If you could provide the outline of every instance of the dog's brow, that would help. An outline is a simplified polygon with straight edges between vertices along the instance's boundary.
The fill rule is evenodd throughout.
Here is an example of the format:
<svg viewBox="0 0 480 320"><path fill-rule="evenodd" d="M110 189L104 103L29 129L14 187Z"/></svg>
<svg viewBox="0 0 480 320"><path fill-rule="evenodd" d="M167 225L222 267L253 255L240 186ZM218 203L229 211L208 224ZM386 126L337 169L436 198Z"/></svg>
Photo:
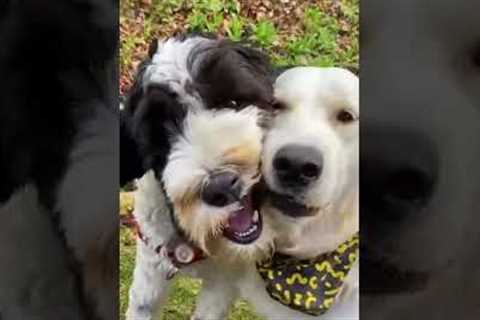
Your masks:
<svg viewBox="0 0 480 320"><path fill-rule="evenodd" d="M250 166L254 163L258 162L260 160L254 155L258 154L250 147L245 145L246 146L237 146L229 149L224 152L222 156L223 162L226 164L230 164L243 167Z"/></svg>

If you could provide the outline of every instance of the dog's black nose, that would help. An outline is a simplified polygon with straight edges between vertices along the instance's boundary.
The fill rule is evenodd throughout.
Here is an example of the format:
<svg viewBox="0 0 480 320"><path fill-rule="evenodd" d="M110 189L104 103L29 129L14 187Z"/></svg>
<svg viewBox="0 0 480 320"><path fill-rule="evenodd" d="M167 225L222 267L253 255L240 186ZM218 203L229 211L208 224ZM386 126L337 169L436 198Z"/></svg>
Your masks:
<svg viewBox="0 0 480 320"><path fill-rule="evenodd" d="M242 184L237 174L230 172L220 172L214 174L210 176L209 180L203 188L201 195L204 202L210 205L218 207L222 207L238 201L240 197L242 189Z"/></svg>
<svg viewBox="0 0 480 320"><path fill-rule="evenodd" d="M293 144L282 147L282 148L276 152L273 162L273 166L278 180L281 185L285 187L289 187L293 188L298 187L304 187L317 180L321 175L323 167L323 156L318 150L312 147Z"/></svg>

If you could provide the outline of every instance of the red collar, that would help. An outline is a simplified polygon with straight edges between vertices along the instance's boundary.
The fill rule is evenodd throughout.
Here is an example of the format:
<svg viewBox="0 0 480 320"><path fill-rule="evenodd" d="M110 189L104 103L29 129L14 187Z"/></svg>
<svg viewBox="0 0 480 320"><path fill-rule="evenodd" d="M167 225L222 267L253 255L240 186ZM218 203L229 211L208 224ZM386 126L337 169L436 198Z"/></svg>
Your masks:
<svg viewBox="0 0 480 320"><path fill-rule="evenodd" d="M160 255L166 255L177 269L194 263L198 261L206 259L206 257L202 250L183 237L179 235L173 237L165 243L152 247L151 248L150 239L141 232L140 228L133 215L130 215L122 219L122 224L134 230L138 238L148 247L156 253Z"/></svg>

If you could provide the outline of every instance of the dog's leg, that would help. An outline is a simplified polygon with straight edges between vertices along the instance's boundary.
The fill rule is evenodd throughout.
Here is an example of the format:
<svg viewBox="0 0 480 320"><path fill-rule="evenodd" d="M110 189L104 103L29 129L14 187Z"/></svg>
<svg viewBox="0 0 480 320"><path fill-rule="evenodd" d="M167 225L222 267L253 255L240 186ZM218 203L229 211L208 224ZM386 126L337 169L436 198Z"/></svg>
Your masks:
<svg viewBox="0 0 480 320"><path fill-rule="evenodd" d="M216 277L212 272L212 277L203 278L203 286L197 301L195 311L191 319L196 320L225 319L227 315L230 305L237 296L236 289L229 284L233 281L229 281L221 277Z"/></svg>
<svg viewBox="0 0 480 320"><path fill-rule="evenodd" d="M135 266L133 282L129 292L129 304L126 316L126 320L154 320L156 316L165 302L168 294L168 290L171 282L167 279L169 268L169 263L168 258L162 256L153 251L145 245L142 241L137 241L137 247L136 266Z"/></svg>

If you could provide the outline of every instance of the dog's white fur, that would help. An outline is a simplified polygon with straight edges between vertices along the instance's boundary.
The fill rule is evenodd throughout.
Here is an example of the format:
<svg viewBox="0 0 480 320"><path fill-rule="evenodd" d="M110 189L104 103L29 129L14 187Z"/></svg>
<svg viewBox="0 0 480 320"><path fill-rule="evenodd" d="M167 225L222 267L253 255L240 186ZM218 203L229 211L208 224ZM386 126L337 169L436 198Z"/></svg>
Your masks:
<svg viewBox="0 0 480 320"><path fill-rule="evenodd" d="M170 38L162 41L158 41L158 46L157 51L152 58L152 64L149 65L143 77L144 90L150 83L166 83L172 90L178 94L183 103L194 109L200 109L204 107L200 97L192 92L186 92L187 83L193 83L192 76L188 70L188 57L191 51L195 48L199 49L214 42L213 40L202 37L193 37L182 41L175 38ZM192 66L194 71L196 66Z"/></svg>
<svg viewBox="0 0 480 320"><path fill-rule="evenodd" d="M244 195L258 180L258 174L263 132L259 125L260 114L257 108L249 107L237 112L230 110L211 111L207 110L189 113L185 120L183 133L174 144L167 163L163 173L163 182L168 197L173 203L175 213L181 228L187 231L189 237L206 252L215 256L244 255L254 254L258 251L268 251L270 246L265 236L257 240L252 246L237 245L221 236L223 226L226 222L230 213L238 209L238 203L219 208L207 204L200 199L201 186L207 181L210 173L215 170L230 170L242 176ZM191 197L186 205L181 204L185 197ZM216 247L211 253L212 246Z"/></svg>
<svg viewBox="0 0 480 320"><path fill-rule="evenodd" d="M171 132L170 141L171 148L169 152L166 166L161 171L161 179L168 197L172 204L180 227L186 232L186 236L211 256L227 258L234 258L239 255L246 256L265 255L271 251L271 237L264 236L251 245L238 245L220 236L230 214L239 208L237 202L221 208L206 204L201 198L202 187L207 184L211 174L216 171L229 171L235 173L242 182L242 196L248 193L253 185L259 180L259 169L263 132L261 125L265 118L265 112L254 106L243 107L239 112L229 108L211 109L201 97L194 85L194 79L201 68L200 64L208 53L204 50L210 50L220 43L218 40L197 36L184 38L171 38L158 41L158 45L142 77L141 86L144 92L152 85L167 86L178 98L178 102L187 109L186 117L176 132ZM194 51L195 59L191 58ZM263 233L268 235L268 229Z"/></svg>
<svg viewBox="0 0 480 320"><path fill-rule="evenodd" d="M289 236L282 236L282 243L277 245L282 252L298 255L310 256L332 250L358 230L358 144L358 120L348 124L342 124L336 119L337 113L345 109L349 110L356 119L359 115L359 90L357 77L346 70L334 68L297 67L282 74L277 80L275 86L275 96L287 108L275 117L271 130L267 134L262 155L263 173L269 188L276 192L284 193L275 178L272 166L274 154L282 147L289 144L312 146L322 154L324 159L323 171L320 178L302 198L309 207L320 208L314 217L292 220L279 213L269 209L275 216L275 231Z"/></svg>
<svg viewBox="0 0 480 320"><path fill-rule="evenodd" d="M260 238L250 245L238 245L213 232L224 223L231 211L235 209L236 204L221 208L211 207L201 201L198 190L210 171L219 168L227 167L240 173L246 183L245 190L255 181L252 177L257 176L263 134L259 124L259 112L255 107L251 107L238 112L232 110L216 111L202 110L188 115L184 123L184 135L175 143L163 176L164 185L174 206L183 201L179 198L189 193L193 198L190 212L179 212L176 216L180 224L194 242L210 252L208 260L196 263L182 271L203 279L204 286L195 315L201 319L221 319L225 317L230 302L239 294L235 284L239 282L238 277L242 275L246 266L252 263L254 257L271 251L273 235L266 224ZM143 235L148 239L148 245L141 240L137 241L137 253L133 284L130 290L130 298L127 319L154 319L158 306L162 304L166 298L169 283L165 278L171 267L169 259L153 250L158 246L166 244L173 236L175 232L160 184L151 170L138 183L138 190L135 197L135 218ZM249 152L248 157L241 159L251 159L242 167L236 167L230 163L225 155L231 150L240 151L244 148ZM185 210L180 206L175 211Z"/></svg>
<svg viewBox="0 0 480 320"><path fill-rule="evenodd" d="M314 256L333 249L358 230L358 123L346 129L331 120L336 111L342 108L349 108L358 115L358 79L343 69L296 68L285 73L277 80L276 96L289 106L284 114L279 115L265 143L264 161L270 161L271 153L284 143L301 141L310 144L324 152L329 153L326 157L327 178L314 187L308 202L323 209L316 217L294 220L283 215L269 207L261 208L264 219L264 231L257 243L266 238L276 239L279 249L299 257ZM139 182L135 198L135 216L142 232L149 240L148 244L137 240L137 257L127 316L127 320L154 319L156 313L165 301L169 285L166 275L170 267L169 259L152 251L157 246L166 243L175 232L172 225L160 186L153 173L149 172ZM241 296L252 302L259 313L271 319L288 318L302 319L310 317L285 307L270 298L250 256L246 255L233 260L218 258L225 254L224 250L215 256L182 269L186 273L203 279L203 287L193 319L224 319L232 300ZM232 146L246 138L261 141L261 134L252 135L247 129L258 122L254 119L247 120L242 127L235 126L238 130L227 130L243 116L227 111L219 127L212 118L208 124L218 130L202 126L194 126L188 121L190 128L197 128L192 134L195 139L187 149L184 145L178 153L187 152L186 158L201 160L217 167L216 156L222 154L217 148ZM349 276L340 301L323 319L356 319L358 314L358 262ZM164 177L166 183L176 183L180 187L187 189L192 177L191 164L180 163L172 167ZM268 178L271 173L269 164L264 164L263 173ZM271 226L277 228L280 233L273 235L270 231ZM324 134L328 139L318 143ZM241 246L229 244L228 249ZM322 192L320 200L315 196ZM185 180L180 178L185 174Z"/></svg>
<svg viewBox="0 0 480 320"><path fill-rule="evenodd" d="M298 67L287 71L278 78L275 85L275 96L286 108L275 119L265 139L262 159L264 176L270 188L277 192L283 192L275 179L272 164L275 153L283 146L294 143L313 147L324 155L324 168L319 181L309 188L304 200L308 206L321 208L315 216L302 218L290 218L268 205L262 209L262 213L266 216L276 235L275 243L277 251L298 257L314 257L322 253L334 250L337 246L359 230L358 211L358 149L359 87L358 78L346 70L335 68ZM357 319L359 311L359 262L357 261L347 278L341 296L332 310L322 316L321 319ZM300 313L280 306L266 295L261 298L256 296L251 300L257 311L271 319L301 319ZM264 285L252 269L248 274L243 286L244 297L248 298L249 292L258 292L264 294ZM336 114L345 109L349 110L357 120L345 125L337 121Z"/></svg>

